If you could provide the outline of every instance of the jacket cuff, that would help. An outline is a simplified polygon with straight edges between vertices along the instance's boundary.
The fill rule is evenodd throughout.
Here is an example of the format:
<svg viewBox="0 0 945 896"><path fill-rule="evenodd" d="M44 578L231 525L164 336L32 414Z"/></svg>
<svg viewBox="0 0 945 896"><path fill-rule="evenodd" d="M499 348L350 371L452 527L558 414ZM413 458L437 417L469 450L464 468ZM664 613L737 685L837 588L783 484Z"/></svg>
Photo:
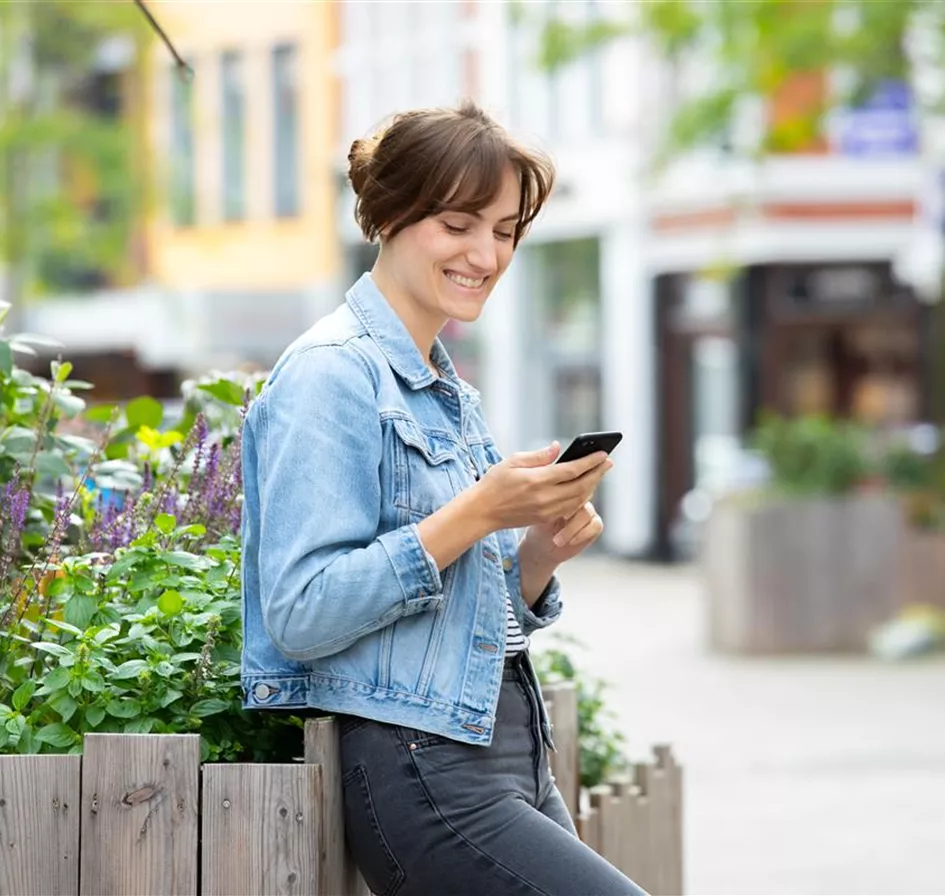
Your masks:
<svg viewBox="0 0 945 896"><path fill-rule="evenodd" d="M405 603L404 616L434 609L444 600L442 579L433 557L424 549L416 524L411 524L381 535L378 539L387 554L401 589Z"/></svg>
<svg viewBox="0 0 945 896"><path fill-rule="evenodd" d="M524 634L528 634L532 631L546 627L556 621L562 613L561 590L560 582L554 575L540 596L531 607L525 606L523 625Z"/></svg>

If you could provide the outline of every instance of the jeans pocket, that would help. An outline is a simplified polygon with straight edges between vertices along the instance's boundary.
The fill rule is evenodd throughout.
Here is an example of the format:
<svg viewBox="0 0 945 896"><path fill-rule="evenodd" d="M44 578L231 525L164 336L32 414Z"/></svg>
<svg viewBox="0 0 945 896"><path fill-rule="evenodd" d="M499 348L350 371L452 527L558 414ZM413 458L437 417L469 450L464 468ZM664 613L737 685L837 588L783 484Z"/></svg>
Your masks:
<svg viewBox="0 0 945 896"><path fill-rule="evenodd" d="M344 776L343 784L345 828L348 847L363 877L375 896L395 896L405 877L403 869L391 851L378 820L366 771L363 765L357 765Z"/></svg>

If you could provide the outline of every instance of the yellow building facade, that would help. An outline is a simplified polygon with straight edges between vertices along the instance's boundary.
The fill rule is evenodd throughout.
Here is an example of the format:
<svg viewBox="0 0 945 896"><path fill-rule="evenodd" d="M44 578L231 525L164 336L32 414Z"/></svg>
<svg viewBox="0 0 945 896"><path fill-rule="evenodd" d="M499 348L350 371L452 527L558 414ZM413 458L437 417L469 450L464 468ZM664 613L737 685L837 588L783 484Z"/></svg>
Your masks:
<svg viewBox="0 0 945 896"><path fill-rule="evenodd" d="M152 1L151 10L196 74L188 86L178 77L165 47L156 41L150 65L149 124L151 161L157 188L147 227L147 267L152 281L168 290L257 293L303 290L317 292L336 280L340 263L336 233L333 152L336 143L337 97L330 61L337 41L336 6L331 2L279 3L256 0L234 3Z"/></svg>

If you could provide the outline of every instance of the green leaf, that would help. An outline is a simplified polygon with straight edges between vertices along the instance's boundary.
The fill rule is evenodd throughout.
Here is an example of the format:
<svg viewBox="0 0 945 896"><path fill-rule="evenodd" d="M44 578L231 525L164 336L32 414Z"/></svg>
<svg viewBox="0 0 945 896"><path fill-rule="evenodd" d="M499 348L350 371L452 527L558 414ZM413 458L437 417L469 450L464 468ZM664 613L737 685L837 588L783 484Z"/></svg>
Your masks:
<svg viewBox="0 0 945 896"><path fill-rule="evenodd" d="M83 630L68 622L54 619L50 619L46 621L49 626L58 630L64 631L76 637L81 637L83 633Z"/></svg>
<svg viewBox="0 0 945 896"><path fill-rule="evenodd" d="M78 705L75 699L66 692L60 692L50 698L48 702L50 707L59 714L63 722L68 722L74 714Z"/></svg>
<svg viewBox="0 0 945 896"><path fill-rule="evenodd" d="M182 692L172 689L168 689L164 695L160 698L159 705L163 708L165 708L183 696Z"/></svg>
<svg viewBox="0 0 945 896"><path fill-rule="evenodd" d="M165 591L158 599L157 605L161 612L168 616L173 616L179 614L184 606L184 600L178 591L174 590Z"/></svg>
<svg viewBox="0 0 945 896"><path fill-rule="evenodd" d="M65 604L63 613L65 621L82 630L88 627L98 608L97 599L87 595L75 594Z"/></svg>
<svg viewBox="0 0 945 896"><path fill-rule="evenodd" d="M142 426L148 426L155 429L159 427L163 419L163 407L159 402L149 396L143 396L130 401L125 407L125 413L129 427L136 429Z"/></svg>
<svg viewBox="0 0 945 896"><path fill-rule="evenodd" d="M56 383L61 384L67 380L73 369L73 364L67 361L61 362L55 360L51 362L51 372L52 378Z"/></svg>
<svg viewBox="0 0 945 896"><path fill-rule="evenodd" d="M230 703L226 701L216 698L210 698L196 702L191 708L191 713L196 716L200 717L204 717L224 712L230 709Z"/></svg>
<svg viewBox="0 0 945 896"><path fill-rule="evenodd" d="M19 712L30 702L37 688L37 683L32 680L26 680L15 691L12 698L12 704L14 709Z"/></svg>
<svg viewBox="0 0 945 896"><path fill-rule="evenodd" d="M118 406L111 404L101 404L86 410L83 416L86 420L97 423L106 423L110 422Z"/></svg>
<svg viewBox="0 0 945 896"><path fill-rule="evenodd" d="M54 723L45 726L36 733L36 739L41 742L57 748L62 748L70 746L76 741L77 735L63 723Z"/></svg>
<svg viewBox="0 0 945 896"><path fill-rule="evenodd" d="M124 733L135 734L146 734L150 732L154 725L154 719L150 718L135 718L126 724L123 729Z"/></svg>
<svg viewBox="0 0 945 896"><path fill-rule="evenodd" d="M77 396L61 391L57 389L53 394L53 403L58 407L70 418L75 416L83 411L85 407L85 401Z"/></svg>
<svg viewBox="0 0 945 896"><path fill-rule="evenodd" d="M199 389L211 395L224 403L238 407L242 406L244 402L244 389L236 383L229 380L222 379L212 383L198 385Z"/></svg>
<svg viewBox="0 0 945 896"><path fill-rule="evenodd" d="M65 687L71 679L71 669L63 667L57 667L44 677L43 682L43 690L48 693Z"/></svg>
<svg viewBox="0 0 945 896"><path fill-rule="evenodd" d="M162 559L169 563L189 570L202 571L209 569L213 564L206 558L182 551L171 551L162 555Z"/></svg>
<svg viewBox="0 0 945 896"><path fill-rule="evenodd" d="M127 698L110 700L105 707L109 715L118 718L133 718L141 712L141 706L138 700Z"/></svg>
<svg viewBox="0 0 945 896"><path fill-rule="evenodd" d="M6 340L0 340L0 374L9 376L13 368L13 357L10 343Z"/></svg>
<svg viewBox="0 0 945 896"><path fill-rule="evenodd" d="M174 515L165 513L160 513L155 517L154 524L161 533L166 535L171 533L174 529L176 525L176 519Z"/></svg>
<svg viewBox="0 0 945 896"><path fill-rule="evenodd" d="M86 710L85 717L91 727L97 727L105 717L106 713L105 709L98 705L93 705Z"/></svg>
<svg viewBox="0 0 945 896"><path fill-rule="evenodd" d="M37 473L41 476L57 479L71 475L71 468L61 455L57 453L48 451L41 451L37 454L36 463L36 467Z"/></svg>
<svg viewBox="0 0 945 896"><path fill-rule="evenodd" d="M119 666L114 674L115 679L125 679L137 677L138 674L148 668L148 663L144 660L137 659L124 662Z"/></svg>
<svg viewBox="0 0 945 896"><path fill-rule="evenodd" d="M65 647L56 643L46 642L36 642L32 645L37 649L61 658L68 657L73 657L73 653Z"/></svg>

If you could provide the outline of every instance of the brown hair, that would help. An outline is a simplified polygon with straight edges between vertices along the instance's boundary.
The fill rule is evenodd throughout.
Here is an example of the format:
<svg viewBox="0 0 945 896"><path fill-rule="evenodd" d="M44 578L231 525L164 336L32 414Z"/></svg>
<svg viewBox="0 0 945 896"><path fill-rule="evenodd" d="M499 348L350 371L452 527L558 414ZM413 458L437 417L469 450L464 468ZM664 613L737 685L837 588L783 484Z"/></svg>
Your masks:
<svg viewBox="0 0 945 896"><path fill-rule="evenodd" d="M518 145L507 132L477 105L467 100L457 109L416 110L396 115L386 128L371 138L355 140L349 153L349 178L356 195L355 218L367 240L373 241L384 231L389 238L420 220L446 210L477 212L491 203L499 193L506 165L511 164L519 176L522 190L513 243L518 244L549 197L555 178L554 163L544 154Z"/></svg>

